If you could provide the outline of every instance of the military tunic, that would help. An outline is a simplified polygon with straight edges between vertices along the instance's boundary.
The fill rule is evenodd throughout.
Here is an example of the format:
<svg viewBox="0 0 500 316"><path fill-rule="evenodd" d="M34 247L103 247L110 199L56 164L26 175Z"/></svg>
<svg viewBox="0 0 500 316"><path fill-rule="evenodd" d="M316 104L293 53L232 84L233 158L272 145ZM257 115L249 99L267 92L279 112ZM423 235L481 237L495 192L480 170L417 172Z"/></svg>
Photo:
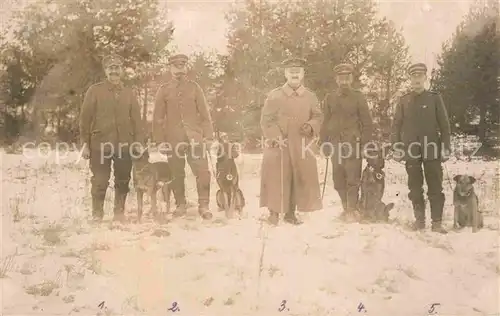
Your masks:
<svg viewBox="0 0 500 316"><path fill-rule="evenodd" d="M315 143L314 137L318 136L322 120L322 115L317 97L312 91L302 86L294 91L289 85L285 84L269 93L261 113L261 126L266 145L271 145L270 140L282 139L287 141L283 144L275 147L267 146L264 150L261 173L260 207L265 207L274 212L288 212L296 210L306 212L322 209L322 205L315 152L306 148L315 148L308 145ZM312 127L313 135L309 136L300 135L300 128L306 123Z"/></svg>
<svg viewBox="0 0 500 316"><path fill-rule="evenodd" d="M327 95L324 100L323 105L323 109L325 117L321 132L322 148L325 154L331 156L334 187L341 199L344 210L354 210L357 208L362 167L362 151L364 144L372 141L373 123L367 103L362 93L352 89L338 91ZM333 153L328 152L328 149L333 149Z"/></svg>
<svg viewBox="0 0 500 316"><path fill-rule="evenodd" d="M404 155L403 158L406 162L406 169L408 176L409 199L412 201L417 221L425 222L425 203L423 191L424 174L428 189L428 196L431 208L431 216L433 223L441 222L445 197L442 191L443 172L441 162L441 148L450 149L450 126L446 109L440 95L430 91L424 91L421 93L411 92L401 97L396 109L392 129L392 137L393 147L395 151L394 155Z"/></svg>
<svg viewBox="0 0 500 316"><path fill-rule="evenodd" d="M178 80L172 79L160 88L157 92L153 117L153 142L165 149L169 149L168 155L170 167L174 178L172 185L177 206L186 204L185 189L185 164L186 158L196 179L199 203L201 207L208 207L209 201L211 176L208 166L208 161L203 142L204 138L213 138L213 132L212 120L207 102L202 89L196 82L184 79Z"/></svg>
<svg viewBox="0 0 500 316"><path fill-rule="evenodd" d="M92 173L91 182L91 192L94 199L103 201L108 187L111 169L111 160L113 162L115 189L115 199L120 196L125 196L129 191L132 164L129 146L135 142L143 144L145 140L143 124L140 115L140 108L136 97L131 88L113 84L107 81L90 86L86 93L81 110L79 126L81 143L90 147L90 168ZM93 211L101 213L94 216L102 216L103 209L99 207Z"/></svg>

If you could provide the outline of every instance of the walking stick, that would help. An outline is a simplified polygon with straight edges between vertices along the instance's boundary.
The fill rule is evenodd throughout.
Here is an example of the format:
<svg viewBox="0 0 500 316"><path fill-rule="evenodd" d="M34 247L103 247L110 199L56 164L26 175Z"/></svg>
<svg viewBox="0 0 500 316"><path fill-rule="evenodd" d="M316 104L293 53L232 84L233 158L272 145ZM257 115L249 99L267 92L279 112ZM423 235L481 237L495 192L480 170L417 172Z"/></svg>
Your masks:
<svg viewBox="0 0 500 316"><path fill-rule="evenodd" d="M324 179L323 187L322 192L322 199L323 201L326 186L328 170L329 163L329 159L327 158L325 158L326 162L325 172Z"/></svg>

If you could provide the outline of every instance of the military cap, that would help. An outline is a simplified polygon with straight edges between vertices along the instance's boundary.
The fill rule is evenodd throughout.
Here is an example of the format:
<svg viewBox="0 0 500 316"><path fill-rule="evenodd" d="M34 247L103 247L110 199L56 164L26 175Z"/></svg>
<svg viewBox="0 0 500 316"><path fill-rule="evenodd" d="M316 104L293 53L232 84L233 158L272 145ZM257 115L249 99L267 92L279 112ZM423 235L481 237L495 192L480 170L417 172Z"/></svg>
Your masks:
<svg viewBox="0 0 500 316"><path fill-rule="evenodd" d="M182 64L184 64L188 62L188 56L184 54L178 54L171 56L168 60L168 64L184 63Z"/></svg>
<svg viewBox="0 0 500 316"><path fill-rule="evenodd" d="M120 56L115 54L112 54L105 56L102 61L103 68L104 67L108 67L112 65L123 65L124 61L124 59Z"/></svg>
<svg viewBox="0 0 500 316"><path fill-rule="evenodd" d="M418 63L411 65L408 69L408 74L411 75L415 74L416 73L422 73L426 74L427 72L427 66L423 63Z"/></svg>
<svg viewBox="0 0 500 316"><path fill-rule="evenodd" d="M340 64L334 67L334 70L335 74L339 75L340 74L350 74L354 71L354 67L350 64L344 63L342 64Z"/></svg>
<svg viewBox="0 0 500 316"><path fill-rule="evenodd" d="M282 62L282 66L285 68L294 67L305 67L306 64L306 60L301 58L292 57L287 59Z"/></svg>

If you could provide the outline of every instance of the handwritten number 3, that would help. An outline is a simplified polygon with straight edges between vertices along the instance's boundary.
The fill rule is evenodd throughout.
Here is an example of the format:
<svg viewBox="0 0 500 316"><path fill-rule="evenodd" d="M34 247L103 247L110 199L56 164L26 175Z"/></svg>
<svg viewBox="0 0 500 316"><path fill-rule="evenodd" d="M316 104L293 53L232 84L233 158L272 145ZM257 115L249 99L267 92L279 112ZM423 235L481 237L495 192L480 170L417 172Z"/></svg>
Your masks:
<svg viewBox="0 0 500 316"><path fill-rule="evenodd" d="M286 304L288 302L285 300L284 299L281 303L281 305L279 309L277 309L281 312L286 308ZM288 311L291 309L287 308L287 312Z"/></svg>

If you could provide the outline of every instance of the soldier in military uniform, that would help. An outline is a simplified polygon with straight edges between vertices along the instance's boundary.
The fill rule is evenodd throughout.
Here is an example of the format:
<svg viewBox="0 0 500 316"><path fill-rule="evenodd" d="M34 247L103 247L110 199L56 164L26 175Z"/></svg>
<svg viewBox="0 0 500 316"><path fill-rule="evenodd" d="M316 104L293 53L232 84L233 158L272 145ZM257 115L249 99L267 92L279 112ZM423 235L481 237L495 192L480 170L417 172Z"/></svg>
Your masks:
<svg viewBox="0 0 500 316"><path fill-rule="evenodd" d="M209 209L210 185L211 177L206 152L213 139L213 127L208 105L202 89L197 83L186 78L188 57L182 54L169 57L169 62L172 79L160 87L157 93L153 117L153 141L158 145L160 150L167 150L169 163L174 178L172 184L177 207L174 213L176 217L185 215L186 211L185 180L185 163L186 159L196 178L199 212L203 219L212 219L212 214Z"/></svg>
<svg viewBox="0 0 500 316"><path fill-rule="evenodd" d="M411 81L412 91L401 97L396 109L392 129L393 155L396 160L405 160L406 170L408 177L409 198L413 204L414 214L416 220L413 226L413 230L420 230L425 228L425 202L423 194L423 188L424 174L428 189L427 195L430 203L432 225L432 232L447 233L441 224L445 199L442 186L443 177L442 162L447 161L450 151L450 127L447 112L441 96L437 93L426 90L425 85L427 78L427 67L422 62L409 66L408 72Z"/></svg>
<svg viewBox="0 0 500 316"><path fill-rule="evenodd" d="M334 69L338 91L327 94L323 102L324 120L321 133L322 150L324 154L331 157L334 188L338 193L342 203L343 211L340 216L340 220L355 221L359 219L358 208L359 192L362 167L362 150L366 144L372 140L373 124L369 109L365 98L360 91L355 90L351 87L353 80L352 74L354 69L351 64L339 64ZM334 151L329 153L329 149Z"/></svg>
<svg viewBox="0 0 500 316"><path fill-rule="evenodd" d="M121 79L123 68L123 59L117 55L107 55L102 62L107 80L90 86L86 93L81 110L79 127L80 131L80 138L83 148L83 157L90 160L90 168L93 175L91 179L92 209L93 220L101 221L104 215L103 207L110 176L112 161L114 172L115 192L114 215L113 220L124 221L125 217L124 213L126 197L129 191L132 163L131 157L135 150L139 151L143 150L144 132L140 114L140 107L137 99L132 89L124 86Z"/></svg>
<svg viewBox="0 0 500 316"><path fill-rule="evenodd" d="M273 90L268 95L261 113L261 126L265 140L265 144L261 172L260 207L267 207L270 213L268 221L273 225L278 224L280 214L284 214L284 221L297 226L303 222L296 215L296 211L309 212L322 209L322 205L315 153L304 149L314 142L314 138L319 134L322 119L322 115L317 97L312 91L303 86L305 60L297 58L292 58L284 61L285 75L287 81L284 85Z"/></svg>

